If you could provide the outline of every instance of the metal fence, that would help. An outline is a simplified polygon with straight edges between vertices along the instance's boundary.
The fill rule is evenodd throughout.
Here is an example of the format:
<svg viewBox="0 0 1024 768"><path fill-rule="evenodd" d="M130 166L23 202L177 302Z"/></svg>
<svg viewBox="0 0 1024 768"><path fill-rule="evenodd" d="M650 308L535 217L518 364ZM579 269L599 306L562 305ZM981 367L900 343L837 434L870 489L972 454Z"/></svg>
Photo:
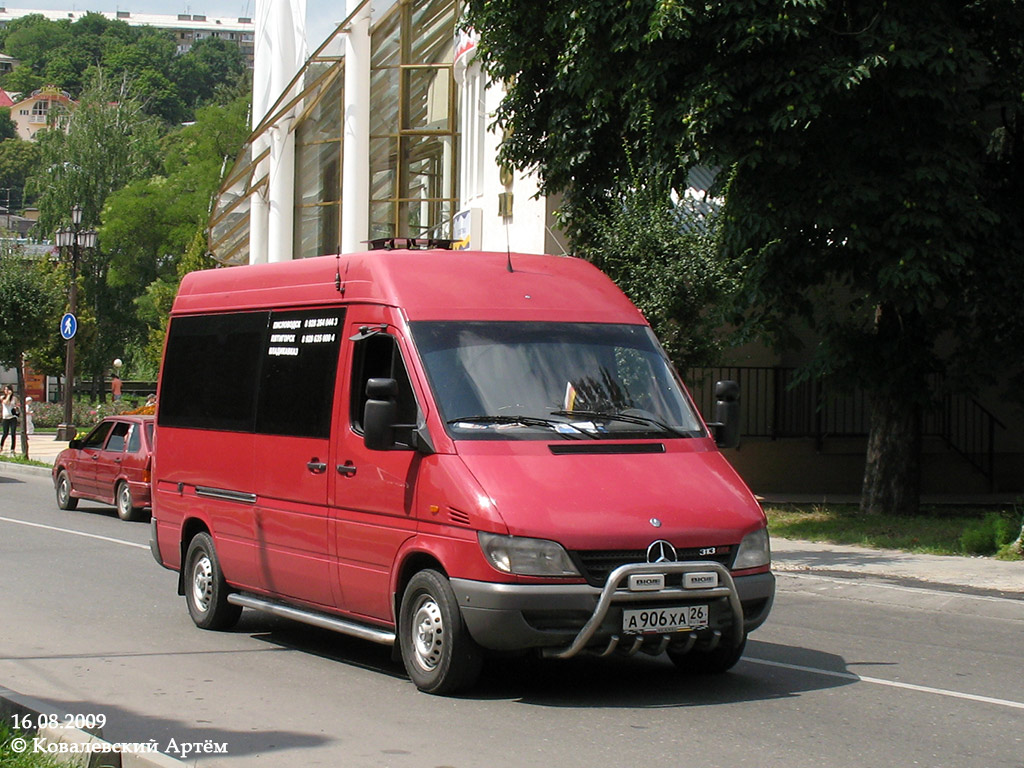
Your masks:
<svg viewBox="0 0 1024 768"><path fill-rule="evenodd" d="M736 381L740 387L741 431L743 435L770 439L791 438L815 438L819 448L828 437L865 437L869 432L870 418L866 395L860 389L849 393L830 392L819 380L798 380L796 368L774 367L725 366L689 369L686 373L686 382L698 407L707 418L714 414L714 383L726 379ZM946 395L936 407L926 412L923 421L923 435L939 437L953 450L979 470L991 483L994 475L996 429L1006 429L998 418L973 398L963 395Z"/></svg>

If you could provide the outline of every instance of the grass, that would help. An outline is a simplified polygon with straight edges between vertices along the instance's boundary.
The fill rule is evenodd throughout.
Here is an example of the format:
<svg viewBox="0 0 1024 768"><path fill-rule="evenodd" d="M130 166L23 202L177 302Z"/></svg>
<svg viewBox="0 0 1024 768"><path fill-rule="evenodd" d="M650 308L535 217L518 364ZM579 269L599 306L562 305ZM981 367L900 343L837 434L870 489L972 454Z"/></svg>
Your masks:
<svg viewBox="0 0 1024 768"><path fill-rule="evenodd" d="M25 459L20 453L14 455L6 454L0 455L0 461L18 464L48 468L52 468L52 463L47 463L31 459Z"/></svg>
<svg viewBox="0 0 1024 768"><path fill-rule="evenodd" d="M995 555L1001 559L1018 560L1024 559L1019 546L1012 543L1021 530L1022 508L1018 505L998 510L953 506L922 507L922 515L911 517L860 514L856 505L829 504L825 505L788 505L766 506L770 533L780 537L832 543L903 550L908 552L943 555Z"/></svg>
<svg viewBox="0 0 1024 768"><path fill-rule="evenodd" d="M17 731L13 731L4 723L0 723L0 765L4 768L55 768L62 765L66 767L68 763L60 763L48 754L34 752L31 747L32 743L32 736L25 736ZM26 751L18 752L12 746L12 741L18 738L26 738L30 747Z"/></svg>

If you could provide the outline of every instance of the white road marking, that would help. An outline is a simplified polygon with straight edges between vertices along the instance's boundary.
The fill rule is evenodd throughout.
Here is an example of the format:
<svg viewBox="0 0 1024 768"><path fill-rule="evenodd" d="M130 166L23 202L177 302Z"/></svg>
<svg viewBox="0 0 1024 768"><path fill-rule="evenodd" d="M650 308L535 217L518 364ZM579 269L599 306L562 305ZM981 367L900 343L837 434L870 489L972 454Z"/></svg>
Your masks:
<svg viewBox="0 0 1024 768"><path fill-rule="evenodd" d="M15 519L0 517L0 522L5 522L70 534L109 542L146 550L151 548L147 545L141 544L85 532Z"/></svg>
<svg viewBox="0 0 1024 768"><path fill-rule="evenodd" d="M743 656L742 660L752 663L854 681L870 683L878 685L955 698L1024 710L1024 702L1020 702L937 688L883 679L863 676L852 673L834 671Z"/></svg>

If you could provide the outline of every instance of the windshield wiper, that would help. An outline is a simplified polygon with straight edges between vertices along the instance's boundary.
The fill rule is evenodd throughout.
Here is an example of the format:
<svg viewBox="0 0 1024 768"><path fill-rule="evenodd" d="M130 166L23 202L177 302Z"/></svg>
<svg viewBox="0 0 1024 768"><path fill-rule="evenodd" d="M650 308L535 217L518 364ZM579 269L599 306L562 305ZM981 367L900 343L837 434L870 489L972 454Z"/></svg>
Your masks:
<svg viewBox="0 0 1024 768"><path fill-rule="evenodd" d="M568 427L583 435L595 437L585 430L570 423L538 417L510 415L477 415L450 419L446 423L450 425L456 425L460 423L466 423L490 425L518 425L528 427L538 427L550 429L569 439L578 439L577 437L562 431L561 427Z"/></svg>
<svg viewBox="0 0 1024 768"><path fill-rule="evenodd" d="M667 433L681 437L689 438L694 437L693 433L683 431L654 418L631 414L585 410L560 410L551 412L551 415L567 417L579 416L587 418L595 418L616 421L638 425L652 425Z"/></svg>

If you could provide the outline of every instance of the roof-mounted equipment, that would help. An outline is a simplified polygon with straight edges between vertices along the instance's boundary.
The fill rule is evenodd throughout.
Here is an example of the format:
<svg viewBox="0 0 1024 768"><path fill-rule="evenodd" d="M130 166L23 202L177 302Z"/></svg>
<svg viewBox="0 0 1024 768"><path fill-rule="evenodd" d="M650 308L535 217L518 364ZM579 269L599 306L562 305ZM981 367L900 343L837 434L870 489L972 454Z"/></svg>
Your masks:
<svg viewBox="0 0 1024 768"><path fill-rule="evenodd" d="M419 250L432 249L451 250L453 241L449 239L433 238L419 238L392 237L368 240L369 250L394 250L398 249Z"/></svg>

